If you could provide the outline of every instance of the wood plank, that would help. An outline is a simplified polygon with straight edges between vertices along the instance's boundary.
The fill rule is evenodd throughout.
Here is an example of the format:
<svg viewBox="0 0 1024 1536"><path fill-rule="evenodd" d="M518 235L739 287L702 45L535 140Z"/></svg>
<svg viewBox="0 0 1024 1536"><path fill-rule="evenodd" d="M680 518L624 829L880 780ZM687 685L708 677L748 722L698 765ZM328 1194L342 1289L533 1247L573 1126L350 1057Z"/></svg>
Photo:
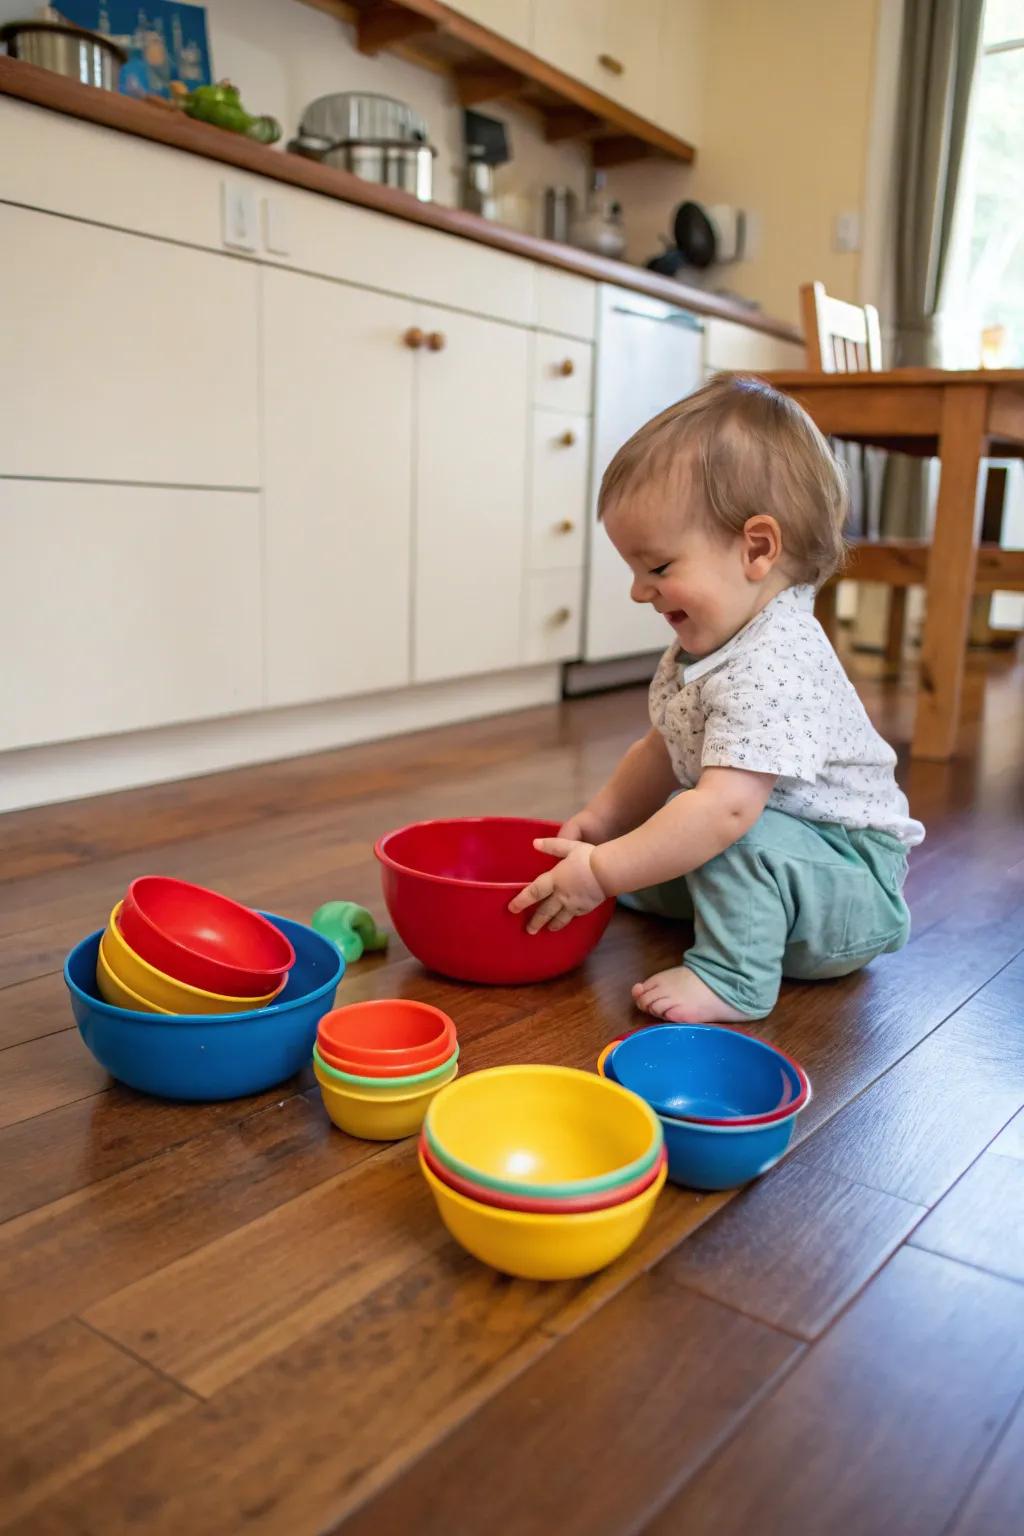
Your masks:
<svg viewBox="0 0 1024 1536"><path fill-rule="evenodd" d="M912 1239L914 1245L1019 1281L1024 1281L1024 1161L989 1151L980 1158L928 1216Z"/></svg>
<svg viewBox="0 0 1024 1536"><path fill-rule="evenodd" d="M29 1516L39 1504L71 1482L194 1406L195 1399L100 1337L77 1320L69 1319L0 1353L0 1528Z"/></svg>
<svg viewBox="0 0 1024 1536"><path fill-rule="evenodd" d="M328 1122L320 1104L298 1097L207 1134L31 1213L13 1219L0 1228L0 1291L9 1303L0 1315L0 1343L26 1336L88 1306L267 1211L372 1154L376 1147L339 1135Z"/></svg>
<svg viewBox="0 0 1024 1536"><path fill-rule="evenodd" d="M798 1355L800 1347L793 1341L696 1295L687 1295L654 1275L637 1280L596 1318L537 1361L476 1414L342 1525L343 1536L378 1536L384 1532L416 1532L418 1536L438 1536L492 1530L506 1536L602 1536L634 1529L636 1520L696 1468Z"/></svg>
<svg viewBox="0 0 1024 1536"><path fill-rule="evenodd" d="M99 1093L110 1087L111 1078L89 1053L76 1030L66 1030L5 1049L0 1062L0 1128L26 1120L50 1110Z"/></svg>
<svg viewBox="0 0 1024 1536"><path fill-rule="evenodd" d="M660 1263L658 1272L704 1295L769 1324L808 1339L816 1338L886 1261L923 1216L923 1208L790 1159L756 1183Z"/></svg>
<svg viewBox="0 0 1024 1536"><path fill-rule="evenodd" d="M14 1524L18 1536L74 1532L76 1536L115 1536L144 1529L147 1536L219 1536L238 1529L291 1536L332 1528L352 1505L409 1460L429 1440L524 1367L529 1353L551 1347L537 1328L566 1295L566 1285L508 1282L448 1245L439 1252L303 1340L251 1371L181 1420L183 1433L168 1424L98 1470L60 1491L37 1510L30 1525Z"/></svg>
<svg viewBox="0 0 1024 1536"><path fill-rule="evenodd" d="M1002 1156L1024 1159L1024 1110L1009 1123L997 1139L992 1144L989 1150Z"/></svg>
<svg viewBox="0 0 1024 1536"><path fill-rule="evenodd" d="M0 989L0 1050L74 1028L65 987L60 972L55 972L15 987Z"/></svg>
<svg viewBox="0 0 1024 1536"><path fill-rule="evenodd" d="M986 1004L984 990L800 1147L799 1161L836 1172L927 1207L937 1202L1024 1103L1024 1039L1019 1028L1019 1012Z"/></svg>
<svg viewBox="0 0 1024 1536"><path fill-rule="evenodd" d="M86 1310L83 1315L97 1330L206 1398L266 1358L331 1320L441 1246L447 1238L418 1167L414 1141L409 1140L340 1174L217 1241L211 1242ZM236 1284L239 1275L247 1276L244 1288Z"/></svg>
<svg viewBox="0 0 1024 1536"><path fill-rule="evenodd" d="M1019 1536L1024 1508L1024 1402L1022 1402L977 1481L953 1524L942 1536Z"/></svg>
<svg viewBox="0 0 1024 1536"><path fill-rule="evenodd" d="M117 1084L107 1091L5 1128L0 1134L0 1223L100 1181L221 1126L233 1125L283 1099L282 1088L242 1101L208 1104L187 1104L149 1098Z"/></svg>
<svg viewBox="0 0 1024 1536"><path fill-rule="evenodd" d="M877 1535L938 1536L977 1473L1024 1386L1024 1287L913 1249L903 1249L718 1455L644 1529L646 1536L776 1536Z"/></svg>

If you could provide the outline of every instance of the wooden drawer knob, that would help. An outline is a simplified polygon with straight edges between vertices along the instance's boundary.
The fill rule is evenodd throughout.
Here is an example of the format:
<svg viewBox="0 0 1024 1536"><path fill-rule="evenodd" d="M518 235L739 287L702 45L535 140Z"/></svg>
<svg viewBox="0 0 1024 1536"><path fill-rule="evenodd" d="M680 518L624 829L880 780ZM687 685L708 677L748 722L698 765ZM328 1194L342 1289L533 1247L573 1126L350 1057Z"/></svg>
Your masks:
<svg viewBox="0 0 1024 1536"><path fill-rule="evenodd" d="M552 617L552 625L560 627L568 623L572 616L572 610L568 607L562 607L556 610Z"/></svg>
<svg viewBox="0 0 1024 1536"><path fill-rule="evenodd" d="M568 377L574 374L575 370L575 366L574 361L570 358L565 358L558 366L557 371L561 376Z"/></svg>
<svg viewBox="0 0 1024 1536"><path fill-rule="evenodd" d="M606 53L600 53L597 60L600 66L608 72L620 77L625 71L625 67L621 61Z"/></svg>
<svg viewBox="0 0 1024 1536"><path fill-rule="evenodd" d="M444 349L446 345L446 337L444 333L435 331L428 334L426 340L428 348L434 352L438 352Z"/></svg>
<svg viewBox="0 0 1024 1536"><path fill-rule="evenodd" d="M424 344L425 338L424 333L417 327L410 327L404 334L402 339L405 345L411 349L418 349Z"/></svg>
<svg viewBox="0 0 1024 1536"><path fill-rule="evenodd" d="M558 441L561 446L570 447L576 443L576 434L572 429L567 429L559 436Z"/></svg>
<svg viewBox="0 0 1024 1536"><path fill-rule="evenodd" d="M567 535L573 532L576 526L573 520L566 518L556 524L556 531L561 534Z"/></svg>

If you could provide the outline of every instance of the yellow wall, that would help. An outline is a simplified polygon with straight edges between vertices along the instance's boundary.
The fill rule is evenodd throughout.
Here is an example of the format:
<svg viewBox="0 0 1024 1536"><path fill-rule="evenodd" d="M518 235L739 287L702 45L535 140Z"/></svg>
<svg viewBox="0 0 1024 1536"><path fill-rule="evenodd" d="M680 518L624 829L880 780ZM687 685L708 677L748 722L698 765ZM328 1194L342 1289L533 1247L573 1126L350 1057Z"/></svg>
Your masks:
<svg viewBox="0 0 1024 1536"><path fill-rule="evenodd" d="M874 66L874 44L879 0L709 0L705 20L705 64L697 161L689 171L658 164L624 167L610 178L611 191L623 201L632 260L644 260L658 249L658 234L667 233L674 207L684 198L738 205L754 215L756 246L752 258L723 270L714 282L757 300L767 312L796 319L798 283L821 278L831 293L858 298L859 256L832 250L832 226L835 213L862 209Z"/></svg>

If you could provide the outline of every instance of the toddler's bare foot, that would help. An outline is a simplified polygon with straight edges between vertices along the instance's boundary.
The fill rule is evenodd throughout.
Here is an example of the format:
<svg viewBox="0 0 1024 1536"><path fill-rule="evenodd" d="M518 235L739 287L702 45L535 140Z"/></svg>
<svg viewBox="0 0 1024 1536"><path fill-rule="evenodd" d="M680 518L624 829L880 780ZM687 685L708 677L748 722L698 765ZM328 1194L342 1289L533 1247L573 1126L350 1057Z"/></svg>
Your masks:
<svg viewBox="0 0 1024 1536"><path fill-rule="evenodd" d="M632 994L637 1007L654 1018L667 1022L710 1024L722 1023L733 1024L749 1022L749 1016L728 1005L694 973L683 965L659 972L633 987Z"/></svg>

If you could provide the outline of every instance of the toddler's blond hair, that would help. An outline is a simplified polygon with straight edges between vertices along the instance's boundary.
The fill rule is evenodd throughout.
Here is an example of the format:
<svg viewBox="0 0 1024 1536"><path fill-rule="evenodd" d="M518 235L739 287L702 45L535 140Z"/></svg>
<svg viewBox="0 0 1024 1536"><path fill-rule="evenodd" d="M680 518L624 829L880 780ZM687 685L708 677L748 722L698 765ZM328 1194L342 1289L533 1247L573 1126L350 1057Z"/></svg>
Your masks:
<svg viewBox="0 0 1024 1536"><path fill-rule="evenodd" d="M757 378L722 373L693 394L681 400L641 427L616 453L604 474L597 503L599 518L632 495L662 480L674 495L682 474L689 474L708 526L732 537L741 533L748 519L761 513L773 516L781 527L784 567L793 582L810 582L819 587L842 566L845 552L842 532L849 505L844 473L818 428L796 402Z"/></svg>

